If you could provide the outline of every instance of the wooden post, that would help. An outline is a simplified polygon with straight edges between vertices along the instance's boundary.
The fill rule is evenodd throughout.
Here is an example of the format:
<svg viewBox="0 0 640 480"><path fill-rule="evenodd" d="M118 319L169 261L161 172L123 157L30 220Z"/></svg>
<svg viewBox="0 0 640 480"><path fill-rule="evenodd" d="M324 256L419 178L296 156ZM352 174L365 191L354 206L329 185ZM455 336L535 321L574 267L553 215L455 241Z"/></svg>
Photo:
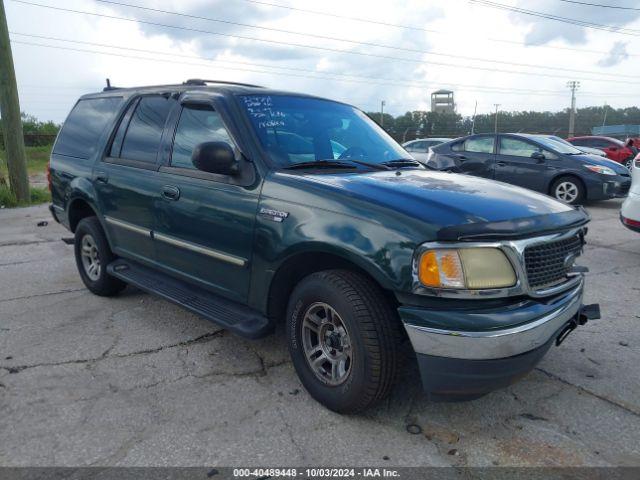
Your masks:
<svg viewBox="0 0 640 480"><path fill-rule="evenodd" d="M2 130L9 176L9 182L11 190L18 202L25 203L30 201L29 186L26 165L26 157L20 108L12 54L3 0L0 0L0 113L2 117Z"/></svg>

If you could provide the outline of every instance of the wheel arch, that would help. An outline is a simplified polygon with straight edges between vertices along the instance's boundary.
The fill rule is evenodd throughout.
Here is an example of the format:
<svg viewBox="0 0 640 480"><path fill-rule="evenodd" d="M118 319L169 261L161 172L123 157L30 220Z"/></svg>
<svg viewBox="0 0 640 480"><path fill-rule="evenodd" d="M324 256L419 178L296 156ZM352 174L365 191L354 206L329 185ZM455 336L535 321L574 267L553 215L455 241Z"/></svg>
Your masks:
<svg viewBox="0 0 640 480"><path fill-rule="evenodd" d="M397 305L397 301L391 287L391 283L382 275L372 267L353 260L348 255L339 252L314 249L299 251L288 256L280 263L275 271L269 284L266 302L266 312L269 318L276 323L281 321L285 316L289 298L296 285L305 277L315 272L338 269L356 272L375 283L381 290L392 305Z"/></svg>
<svg viewBox="0 0 640 480"><path fill-rule="evenodd" d="M578 174L571 172L562 172L557 174L550 180L548 188L548 194L553 197L553 188L556 182L561 178L567 177L572 178L578 181L583 189L584 194L586 199L588 191L587 186L584 180Z"/></svg>

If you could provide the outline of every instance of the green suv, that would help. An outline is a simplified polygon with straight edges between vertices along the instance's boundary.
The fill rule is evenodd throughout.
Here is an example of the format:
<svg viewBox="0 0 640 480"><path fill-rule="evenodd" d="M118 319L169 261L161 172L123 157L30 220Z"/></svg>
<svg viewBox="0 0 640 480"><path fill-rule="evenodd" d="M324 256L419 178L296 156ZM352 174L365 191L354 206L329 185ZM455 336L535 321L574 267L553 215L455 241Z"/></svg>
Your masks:
<svg viewBox="0 0 640 480"><path fill-rule="evenodd" d="M172 301L239 335L255 339L270 334L278 323L284 323L293 364L306 390L321 403L337 412L360 412L389 393L411 345L425 390L432 399L471 399L513 382L532 368L554 342L559 344L574 327L599 316L597 305L582 306L584 269L573 264L583 249L588 217L584 211L527 190L476 177L431 171L419 163L362 112L352 106L315 97L235 83L189 80L183 84L125 89L107 88L102 92L83 96L75 105L58 136L50 159L51 215L75 234L75 254L80 276L90 292L104 296L116 295L129 284Z"/></svg>

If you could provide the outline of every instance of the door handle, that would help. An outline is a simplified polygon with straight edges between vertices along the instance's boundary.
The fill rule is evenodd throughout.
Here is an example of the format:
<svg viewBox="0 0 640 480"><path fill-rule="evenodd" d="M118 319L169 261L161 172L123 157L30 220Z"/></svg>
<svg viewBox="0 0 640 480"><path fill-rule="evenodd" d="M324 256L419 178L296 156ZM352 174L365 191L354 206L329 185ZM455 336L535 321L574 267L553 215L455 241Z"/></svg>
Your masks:
<svg viewBox="0 0 640 480"><path fill-rule="evenodd" d="M465 161L463 160L467 160L467 157L463 155L456 155L456 157L460 160Z"/></svg>
<svg viewBox="0 0 640 480"><path fill-rule="evenodd" d="M178 187L173 186L169 185L164 185L161 192L162 197L168 200L175 201L179 199L180 195L180 191Z"/></svg>
<svg viewBox="0 0 640 480"><path fill-rule="evenodd" d="M107 173L103 172L98 172L97 174L96 172L95 180L100 183L104 183L104 184L108 183L109 178Z"/></svg>
<svg viewBox="0 0 640 480"><path fill-rule="evenodd" d="M497 166L502 167L506 166L506 163L501 161L499 162L497 162Z"/></svg>

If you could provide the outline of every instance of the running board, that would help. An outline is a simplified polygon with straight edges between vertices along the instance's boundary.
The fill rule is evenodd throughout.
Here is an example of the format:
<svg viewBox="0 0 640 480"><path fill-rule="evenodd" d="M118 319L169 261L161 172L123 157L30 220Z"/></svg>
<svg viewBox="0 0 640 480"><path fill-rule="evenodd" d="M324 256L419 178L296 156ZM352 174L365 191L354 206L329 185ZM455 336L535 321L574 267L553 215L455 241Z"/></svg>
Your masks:
<svg viewBox="0 0 640 480"><path fill-rule="evenodd" d="M197 314L240 336L253 339L264 337L273 331L272 325L266 317L257 311L239 303L229 300L194 285L183 282L156 270L145 267L137 263L119 258L107 266L107 271L110 275L149 293L156 295L181 306L192 312Z"/></svg>

